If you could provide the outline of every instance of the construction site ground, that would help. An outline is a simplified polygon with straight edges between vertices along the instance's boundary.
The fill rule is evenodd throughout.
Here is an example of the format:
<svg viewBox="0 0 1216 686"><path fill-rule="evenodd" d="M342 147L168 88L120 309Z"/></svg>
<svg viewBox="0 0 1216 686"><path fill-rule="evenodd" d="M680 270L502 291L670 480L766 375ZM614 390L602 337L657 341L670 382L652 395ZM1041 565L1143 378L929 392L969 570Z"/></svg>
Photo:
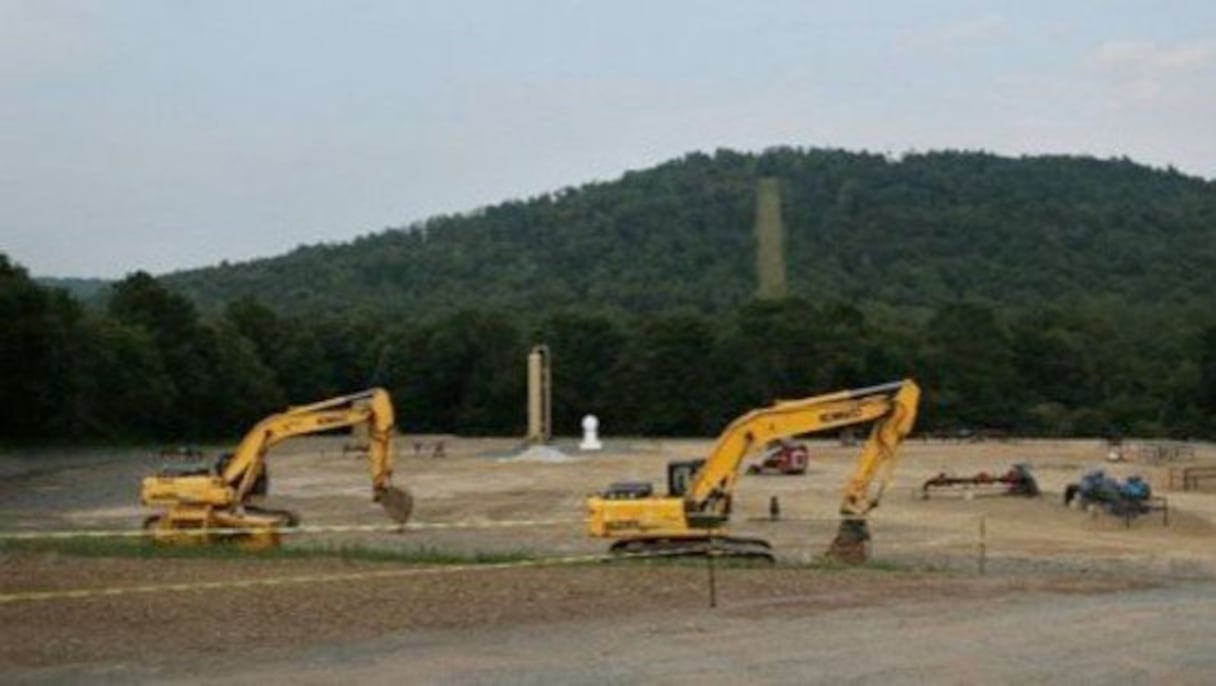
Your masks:
<svg viewBox="0 0 1216 686"><path fill-rule="evenodd" d="M618 480L662 481L667 460L704 456L709 440L612 440L599 453L580 453L573 441L523 452L514 439L408 438L398 442L396 481L416 496L412 523L437 526L397 532L311 533L287 538L288 549L346 548L391 552L407 560L327 555L133 555L24 542L3 544L0 555L0 680L6 683L554 683L624 683L646 679L663 683L983 683L1032 682L1210 683L1216 667L1209 645L1216 619L1216 492L1169 490L1170 468L1216 463L1216 447L1200 443L1186 463L1106 462L1107 446L1099 441L906 442L894 483L871 518L872 562L855 570L815 562L835 533L841 487L861 449L812 440L810 470L803 476L743 475L737 487L731 533L767 537L779 558L774 566L682 562L537 564L548 559L599 555L607 544L585 535L584 497ZM47 451L0 456L0 531L137 529L147 512L137 506L138 480L164 462L154 451ZM311 525L388 524L371 500L366 468L337 438L317 438L283 445L271 458L271 504L296 510ZM1129 522L1062 506L1063 487L1091 467L1145 476L1170 507ZM920 497L920 483L939 472L999 474L1015 462L1029 462L1045 494L1040 499L1003 498L978 489ZM506 561L501 565L427 563L439 558ZM91 595L37 599L20 594L71 590Z"/></svg>

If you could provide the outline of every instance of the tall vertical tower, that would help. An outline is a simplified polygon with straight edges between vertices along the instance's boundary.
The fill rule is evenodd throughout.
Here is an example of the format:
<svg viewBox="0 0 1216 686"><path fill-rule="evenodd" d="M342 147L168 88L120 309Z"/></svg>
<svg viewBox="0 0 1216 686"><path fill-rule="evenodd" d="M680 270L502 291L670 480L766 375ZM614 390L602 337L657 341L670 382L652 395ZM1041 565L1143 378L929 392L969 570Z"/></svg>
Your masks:
<svg viewBox="0 0 1216 686"><path fill-rule="evenodd" d="M543 344L534 346L528 357L528 432L526 438L528 442L536 444L547 444L552 438L550 355L548 346Z"/></svg>
<svg viewBox="0 0 1216 686"><path fill-rule="evenodd" d="M782 218L779 180L773 176L759 179L757 190L756 215L755 225L758 286L756 296L760 299L783 299L788 295L785 256L785 230Z"/></svg>

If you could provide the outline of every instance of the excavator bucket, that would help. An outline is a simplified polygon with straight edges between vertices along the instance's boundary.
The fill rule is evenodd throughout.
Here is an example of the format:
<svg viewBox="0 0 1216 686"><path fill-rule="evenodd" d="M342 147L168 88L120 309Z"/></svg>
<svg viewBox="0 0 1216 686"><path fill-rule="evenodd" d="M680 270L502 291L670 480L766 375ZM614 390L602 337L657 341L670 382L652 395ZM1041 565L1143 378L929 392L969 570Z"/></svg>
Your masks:
<svg viewBox="0 0 1216 686"><path fill-rule="evenodd" d="M390 518L400 524L405 524L411 515L413 507L413 498L409 492L393 486L387 486L378 490L376 498Z"/></svg>
<svg viewBox="0 0 1216 686"><path fill-rule="evenodd" d="M861 519L843 519L840 523L837 535L824 555L829 559L852 565L862 564L867 561L870 535L866 521Z"/></svg>

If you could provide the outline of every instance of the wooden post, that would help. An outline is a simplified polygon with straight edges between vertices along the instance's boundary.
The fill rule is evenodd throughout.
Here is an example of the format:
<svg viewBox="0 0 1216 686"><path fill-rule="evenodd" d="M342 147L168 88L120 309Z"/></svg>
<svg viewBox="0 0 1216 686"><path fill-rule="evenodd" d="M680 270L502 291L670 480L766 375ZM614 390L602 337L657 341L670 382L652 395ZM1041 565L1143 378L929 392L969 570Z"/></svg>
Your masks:
<svg viewBox="0 0 1216 686"><path fill-rule="evenodd" d="M978 528L978 571L980 575L985 575L986 571L986 515L981 515L979 519Z"/></svg>

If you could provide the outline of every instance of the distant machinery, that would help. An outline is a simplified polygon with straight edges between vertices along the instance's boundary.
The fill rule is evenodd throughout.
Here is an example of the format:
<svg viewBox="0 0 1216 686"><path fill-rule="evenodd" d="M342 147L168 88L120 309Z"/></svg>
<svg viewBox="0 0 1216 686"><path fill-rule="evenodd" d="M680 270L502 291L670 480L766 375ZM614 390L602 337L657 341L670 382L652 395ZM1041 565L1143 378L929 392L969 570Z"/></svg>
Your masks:
<svg viewBox="0 0 1216 686"><path fill-rule="evenodd" d="M1063 502L1068 507L1075 503L1084 510L1102 510L1113 516L1123 519L1128 526L1133 519L1154 511L1162 511L1164 524L1169 525L1168 505L1165 498L1153 496L1150 484L1138 475L1132 475L1121 481L1108 475L1101 469L1095 469L1085 473L1079 481L1066 485Z"/></svg>
<svg viewBox="0 0 1216 686"><path fill-rule="evenodd" d="M954 476L943 472L927 480L921 486L921 497L928 500L932 490L958 491L972 495L977 489L997 495L1035 497L1040 495L1038 484L1031 472L1028 464L1018 463L1001 475L982 472L969 476Z"/></svg>
<svg viewBox="0 0 1216 686"><path fill-rule="evenodd" d="M809 454L806 446L783 438L770 442L766 448L759 463L752 464L747 467L746 473L752 475L764 474L797 475L805 474L808 468Z"/></svg>

